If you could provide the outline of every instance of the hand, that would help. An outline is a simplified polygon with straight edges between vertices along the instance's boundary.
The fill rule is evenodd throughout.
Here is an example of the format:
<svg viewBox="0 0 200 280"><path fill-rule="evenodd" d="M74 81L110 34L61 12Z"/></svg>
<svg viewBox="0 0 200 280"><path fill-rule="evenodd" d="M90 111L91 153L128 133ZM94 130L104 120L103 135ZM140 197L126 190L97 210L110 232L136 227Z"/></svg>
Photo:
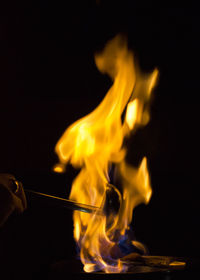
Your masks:
<svg viewBox="0 0 200 280"><path fill-rule="evenodd" d="M27 205L26 197L23 188L22 183L16 180L14 176L10 174L0 174L0 227L2 226L13 212L20 213L21 213L26 209Z"/></svg>

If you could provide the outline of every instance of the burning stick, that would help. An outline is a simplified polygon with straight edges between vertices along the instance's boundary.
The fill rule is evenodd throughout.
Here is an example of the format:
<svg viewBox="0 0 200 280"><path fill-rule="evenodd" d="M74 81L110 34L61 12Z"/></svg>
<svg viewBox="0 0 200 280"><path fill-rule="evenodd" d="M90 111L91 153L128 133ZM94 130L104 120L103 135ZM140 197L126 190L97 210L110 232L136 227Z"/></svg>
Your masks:
<svg viewBox="0 0 200 280"><path fill-rule="evenodd" d="M100 215L105 215L110 211L116 211L116 208L119 207L118 193L115 191L115 187L110 184L108 184L107 190L105 196L105 200L106 200L102 208L90 205L88 205L67 199L35 191L26 189L25 192L29 199L32 200L40 200L44 201L54 207L58 207L65 208L73 210L76 210L87 213L94 213Z"/></svg>

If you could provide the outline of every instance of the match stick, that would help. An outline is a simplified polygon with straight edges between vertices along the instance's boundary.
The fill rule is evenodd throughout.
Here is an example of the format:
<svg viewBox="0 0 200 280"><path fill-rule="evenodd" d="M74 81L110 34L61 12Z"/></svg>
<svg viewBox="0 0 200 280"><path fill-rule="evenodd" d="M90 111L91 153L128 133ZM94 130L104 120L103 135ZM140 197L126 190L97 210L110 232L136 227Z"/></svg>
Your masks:
<svg viewBox="0 0 200 280"><path fill-rule="evenodd" d="M103 212L101 208L95 206L89 205L84 204L80 203L74 201L59 197L50 195L48 194L37 192L32 190L26 189L25 192L29 199L32 200L42 199L43 200L45 199L50 204L53 206L61 207L66 208L73 210L76 210L81 211L87 213L94 213L96 212L98 214L103 215Z"/></svg>

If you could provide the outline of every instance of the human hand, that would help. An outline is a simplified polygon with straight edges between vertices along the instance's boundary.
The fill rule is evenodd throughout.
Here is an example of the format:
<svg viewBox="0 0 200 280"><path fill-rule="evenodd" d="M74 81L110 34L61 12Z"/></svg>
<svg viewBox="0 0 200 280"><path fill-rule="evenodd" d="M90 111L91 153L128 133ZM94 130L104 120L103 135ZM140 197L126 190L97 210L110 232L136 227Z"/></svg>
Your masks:
<svg viewBox="0 0 200 280"><path fill-rule="evenodd" d="M21 213L26 209L27 205L26 197L23 188L22 183L16 180L14 176L10 174L0 174L0 227L2 226L13 212L20 213Z"/></svg>

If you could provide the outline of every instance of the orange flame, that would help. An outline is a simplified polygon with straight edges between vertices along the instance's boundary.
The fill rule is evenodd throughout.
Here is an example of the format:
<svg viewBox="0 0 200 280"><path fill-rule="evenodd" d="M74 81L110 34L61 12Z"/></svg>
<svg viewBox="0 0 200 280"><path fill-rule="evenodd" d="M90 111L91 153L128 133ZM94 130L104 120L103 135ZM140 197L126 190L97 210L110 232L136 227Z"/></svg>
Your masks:
<svg viewBox="0 0 200 280"><path fill-rule="evenodd" d="M108 42L103 52L95 55L95 61L98 68L101 72L109 74L113 80L113 84L100 104L93 112L72 124L65 132L56 145L55 150L59 157L60 164L56 166L55 171L61 172L69 161L74 167L81 167L81 171L75 179L72 185L70 199L83 203L99 207L102 209L102 216L95 213L90 214L74 211L74 237L80 249L80 256L86 272L91 272L97 270L102 270L108 273L125 271L126 267L122 263L119 258L113 257L113 252L116 248L117 240L124 235L131 222L133 209L140 203L148 203L152 193L147 166L147 159L143 158L142 162L138 168L134 168L128 165L125 161L126 150L123 146L123 141L124 137L141 125L146 125L149 120L148 103L151 95L151 91L155 84L158 73L156 69L149 75L143 75L134 67L134 58L132 52L128 50L126 42L122 36L117 36ZM123 187L121 192L113 187L119 199L120 206L118 211L111 211L106 215L103 207L106 202L106 193L109 188L110 179L109 176L109 170L112 164L116 165L117 174L121 179ZM122 122L122 114L126 110L124 122Z"/></svg>

